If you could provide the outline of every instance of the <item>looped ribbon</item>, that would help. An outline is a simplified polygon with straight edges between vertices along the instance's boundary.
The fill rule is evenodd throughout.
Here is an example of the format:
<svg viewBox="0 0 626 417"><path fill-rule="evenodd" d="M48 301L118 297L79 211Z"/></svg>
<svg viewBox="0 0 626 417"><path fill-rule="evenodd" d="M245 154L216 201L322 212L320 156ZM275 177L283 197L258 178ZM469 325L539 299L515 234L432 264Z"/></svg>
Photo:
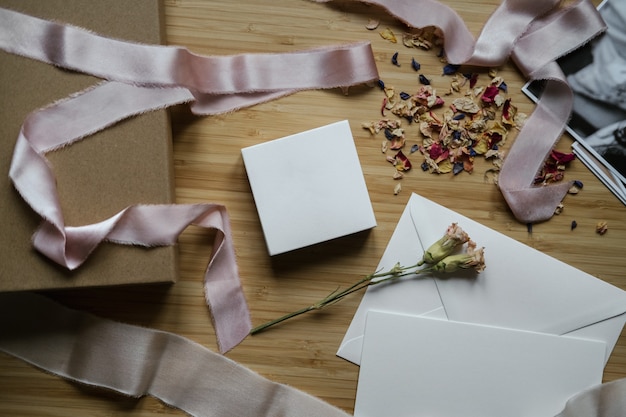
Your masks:
<svg viewBox="0 0 626 417"><path fill-rule="evenodd" d="M175 205L136 205L128 207L108 219L93 224L78 226L66 226L58 195L54 174L45 156L47 152L66 146L131 116L181 103L189 103L194 114L207 115L227 112L308 89L343 87L375 81L378 77L370 44L362 43L283 54L255 54L228 56L199 56L184 48L139 44L102 37L82 29L40 19L0 8L0 48L8 52L99 77L105 80L90 88L28 115L17 139L9 174L17 191L44 220L32 239L34 248L69 270L79 267L102 241L131 245L156 246L173 244L184 229L191 224L218 230L204 280L205 296L211 311L220 351L227 352L249 334L251 325L247 304L241 288L227 211L224 206L216 204Z"/></svg>
<svg viewBox="0 0 626 417"><path fill-rule="evenodd" d="M586 0L580 0L567 7L559 7L560 0L504 0L490 17L476 40L460 16L452 9L434 0L368 0L367 2L380 6L409 26L416 28L435 26L441 29L444 34L444 47L446 58L450 63L484 67L502 66L510 57L529 80L545 80L545 88L536 108L518 135L505 159L499 175L498 185L514 216L522 223L534 223L547 220L552 217L556 208L572 185L572 181L546 186L533 186L535 178L553 147L560 137L571 114L573 97L564 75L555 60L571 51L606 30L606 25L592 3ZM332 0L317 0L324 3Z"/></svg>

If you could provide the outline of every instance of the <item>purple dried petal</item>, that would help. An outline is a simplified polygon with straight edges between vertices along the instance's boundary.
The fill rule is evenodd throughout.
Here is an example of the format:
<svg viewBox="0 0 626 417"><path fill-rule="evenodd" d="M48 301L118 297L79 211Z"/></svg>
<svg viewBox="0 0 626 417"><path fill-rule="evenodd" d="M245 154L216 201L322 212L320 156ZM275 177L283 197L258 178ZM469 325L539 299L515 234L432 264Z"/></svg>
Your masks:
<svg viewBox="0 0 626 417"><path fill-rule="evenodd" d="M420 74L419 76L419 80L421 84L426 85L430 85L430 80L423 75L424 74Z"/></svg>
<svg viewBox="0 0 626 417"><path fill-rule="evenodd" d="M393 65L400 66L398 62L398 52L395 52L392 57L391 61Z"/></svg>
<svg viewBox="0 0 626 417"><path fill-rule="evenodd" d="M411 146L410 153L413 153L417 151L418 149L419 151L419 145L415 144Z"/></svg>
<svg viewBox="0 0 626 417"><path fill-rule="evenodd" d="M422 170L424 171L428 171L429 169L429 165L425 160L421 165Z"/></svg>
<svg viewBox="0 0 626 417"><path fill-rule="evenodd" d="M577 222L574 220L572 220L571 225L571 230L574 230L577 226Z"/></svg>
<svg viewBox="0 0 626 417"><path fill-rule="evenodd" d="M411 96L411 95L405 92L401 92L400 94L400 98L403 100L408 100Z"/></svg>
<svg viewBox="0 0 626 417"><path fill-rule="evenodd" d="M466 117L465 113L460 113L456 115L453 118L453 120L461 120L465 118Z"/></svg>
<svg viewBox="0 0 626 417"><path fill-rule="evenodd" d="M421 67L420 63L415 60L416 59L412 58L411 63L412 68L416 71L419 71Z"/></svg>
<svg viewBox="0 0 626 417"><path fill-rule="evenodd" d="M450 64L448 64L444 66L443 70L443 74L446 75L451 75L457 72L460 66L461 65Z"/></svg>
<svg viewBox="0 0 626 417"><path fill-rule="evenodd" d="M395 137L390 129L386 128L384 131L384 132L386 139L391 140L395 139L393 138Z"/></svg>
<svg viewBox="0 0 626 417"><path fill-rule="evenodd" d="M583 184L580 180L576 180L575 179L574 184L577 188L581 189L583 188Z"/></svg>
<svg viewBox="0 0 626 417"><path fill-rule="evenodd" d="M501 82L499 86L497 87L504 92L507 92L508 91L508 87L506 83L505 82Z"/></svg>
<svg viewBox="0 0 626 417"><path fill-rule="evenodd" d="M383 89L384 91L385 85L385 84L380 78L378 81L378 85L382 91Z"/></svg>
<svg viewBox="0 0 626 417"><path fill-rule="evenodd" d="M455 162L453 166L453 173L454 175L458 175L460 173L464 170L464 167L463 162Z"/></svg>

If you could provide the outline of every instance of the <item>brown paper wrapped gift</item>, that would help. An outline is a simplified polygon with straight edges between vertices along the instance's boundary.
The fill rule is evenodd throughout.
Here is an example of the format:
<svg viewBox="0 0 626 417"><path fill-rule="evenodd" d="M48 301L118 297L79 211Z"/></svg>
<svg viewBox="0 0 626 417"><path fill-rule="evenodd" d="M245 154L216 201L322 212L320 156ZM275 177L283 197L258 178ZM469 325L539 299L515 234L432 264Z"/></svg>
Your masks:
<svg viewBox="0 0 626 417"><path fill-rule="evenodd" d="M71 272L47 259L32 248L31 237L41 220L19 196L7 176L15 142L25 117L34 110L98 83L98 79L0 51L0 169L0 217L3 221L0 236L0 291L9 291L162 282L175 282L177 275L177 254L175 246L148 249L103 243L80 268ZM130 205L140 203L171 203L174 199L171 132L167 110L162 110L132 118L63 149L47 154L55 173L66 224L76 226L101 221ZM164 42L162 3L155 0L128 1L124 0L91 1L83 0L0 0L0 6L35 16L85 28L97 33L120 39L155 44Z"/></svg>

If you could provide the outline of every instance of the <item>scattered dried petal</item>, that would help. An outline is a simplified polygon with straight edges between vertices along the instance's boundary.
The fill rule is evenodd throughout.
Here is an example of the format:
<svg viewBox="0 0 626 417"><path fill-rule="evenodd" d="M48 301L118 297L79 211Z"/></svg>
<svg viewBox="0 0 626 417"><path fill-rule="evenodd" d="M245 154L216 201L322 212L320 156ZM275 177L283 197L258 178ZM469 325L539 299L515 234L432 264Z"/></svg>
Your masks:
<svg viewBox="0 0 626 417"><path fill-rule="evenodd" d="M569 230L574 230L577 226L577 222L574 220L572 220L571 225L571 229Z"/></svg>
<svg viewBox="0 0 626 417"><path fill-rule="evenodd" d="M559 204L556 208L554 214L556 215L560 215L562 212L564 208L564 207L563 203L559 203Z"/></svg>
<svg viewBox="0 0 626 417"><path fill-rule="evenodd" d="M608 231L608 225L606 221L601 221L597 223L596 227L596 231L598 234L603 235Z"/></svg>
<svg viewBox="0 0 626 417"><path fill-rule="evenodd" d="M480 107L470 98L466 97L462 97L453 100L452 105L458 111L471 114L475 114L480 111Z"/></svg>
<svg viewBox="0 0 626 417"><path fill-rule="evenodd" d="M572 153L567 154L556 150L552 150L550 155L552 159L556 162L560 164L562 164L570 162L575 159L575 155Z"/></svg>
<svg viewBox="0 0 626 417"><path fill-rule="evenodd" d="M421 84L426 85L430 85L430 81L427 77L422 74L419 75L419 80Z"/></svg>
<svg viewBox="0 0 626 417"><path fill-rule="evenodd" d="M393 175L393 179L398 180L403 178L404 176L405 175L401 172L397 170L395 170Z"/></svg>
<svg viewBox="0 0 626 417"><path fill-rule="evenodd" d="M446 75L451 75L457 72L460 66L461 65L452 64L448 64L444 66L443 70L443 74Z"/></svg>
<svg viewBox="0 0 626 417"><path fill-rule="evenodd" d="M374 30L377 28L378 28L380 21L377 19L370 18L368 22L365 27L369 30Z"/></svg>
<svg viewBox="0 0 626 417"><path fill-rule="evenodd" d="M397 52L396 51L393 55L391 60L392 64L397 66L400 67L400 64L398 62L398 57L399 53Z"/></svg>
<svg viewBox="0 0 626 417"><path fill-rule="evenodd" d="M386 28L385 30L379 33L382 38L389 41L393 43L397 43L397 39L395 35L391 29L390 28Z"/></svg>
<svg viewBox="0 0 626 417"><path fill-rule="evenodd" d="M421 67L421 66L413 57L411 61L411 66L415 71L419 71Z"/></svg>
<svg viewBox="0 0 626 417"><path fill-rule="evenodd" d="M401 183L397 183L395 187L394 188L394 195L398 195L400 192L402 188L401 185Z"/></svg>
<svg viewBox="0 0 626 417"><path fill-rule="evenodd" d="M409 171L412 167L412 165L409 160L402 152L403 151L398 151L398 152L395 156L395 161L394 161L396 168L400 171Z"/></svg>
<svg viewBox="0 0 626 417"><path fill-rule="evenodd" d="M485 103L489 104L491 103L495 103L496 97L499 93L499 89L496 86L490 85L484 91L481 97L481 100Z"/></svg>
<svg viewBox="0 0 626 417"><path fill-rule="evenodd" d="M574 194L572 195L578 194L580 190L576 185L572 185L568 191L569 194Z"/></svg>

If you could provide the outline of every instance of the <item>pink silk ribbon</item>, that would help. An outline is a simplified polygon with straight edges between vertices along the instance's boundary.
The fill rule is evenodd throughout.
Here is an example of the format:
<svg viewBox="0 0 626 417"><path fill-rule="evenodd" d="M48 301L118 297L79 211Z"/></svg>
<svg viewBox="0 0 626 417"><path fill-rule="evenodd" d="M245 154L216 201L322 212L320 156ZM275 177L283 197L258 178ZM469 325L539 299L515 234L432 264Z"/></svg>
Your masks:
<svg viewBox="0 0 626 417"><path fill-rule="evenodd" d="M89 225L69 226L65 224L54 176L45 153L68 145L131 116L181 103L189 103L193 112L202 115L224 113L307 89L343 87L375 81L378 77L370 44L362 43L283 54L253 54L229 56L199 56L184 48L132 43L103 37L82 29L36 18L5 9L0 9L0 49L61 67L97 76L106 80L92 87L30 114L25 121L17 139L9 174L17 191L44 221L33 237L34 248L69 270L79 267L102 241L131 245L156 246L174 244L180 233L190 224L218 230L204 280L205 296L211 311L220 351L227 352L248 336L251 325L247 304L241 287L231 235L229 218L225 207L217 204L175 205L135 205L126 208L110 218Z"/></svg>
<svg viewBox="0 0 626 417"><path fill-rule="evenodd" d="M0 48L49 63L93 74L109 81L29 115L18 139L10 174L18 190L45 220L33 239L37 248L67 268L77 268L103 238L125 244L160 245L173 243L179 232L191 223L220 229L205 279L205 286L223 351L235 345L249 330L249 320L237 273L227 214L223 206L208 204L129 207L112 218L89 226L65 227L51 170L44 157L45 152L67 145L129 116L187 101L198 114L215 114L269 100L306 88L346 86L378 79L369 45L364 44L292 54L244 55L229 57L199 57L183 49L134 44L103 38L82 30L36 19L0 9ZM129 396L151 395L172 406L196 416L312 416L346 417L344 412L293 388L271 382L235 363L191 341L174 334L113 322L63 307L37 294L0 294L0 350L69 380L111 389ZM500 188L516 216L522 221L539 221L552 215L554 199L549 199L543 194L561 194L566 186L533 188L530 181L560 132L569 112L569 90L552 60L604 29L588 1L551 13L557 1L506 0L492 16L476 43L460 18L450 9L434 1L383 0L372 2L381 5L414 27L437 25L445 32L446 51L449 62L488 66L498 65L510 56L530 79L548 79L548 86L540 103L512 148L501 173ZM571 399L558 417L614 417L626 415L626 378L592 388ZM235 309L223 294L231 292L239 302ZM106 68L99 65L102 56L107 56ZM333 66L346 71L328 71Z"/></svg>
<svg viewBox="0 0 626 417"><path fill-rule="evenodd" d="M190 340L171 333L114 322L64 307L40 295L25 293L19 294L0 294L0 350L27 362L45 371L76 382L109 389L131 397L152 396L193 416L220 417L226 416L249 417L348 417L347 413L304 392L266 379L246 368ZM626 415L626 378L593 387L571 398L557 417L622 417Z"/></svg>
<svg viewBox="0 0 626 417"><path fill-rule="evenodd" d="M567 7L560 7L560 0L504 0L490 17L476 40L458 14L450 8L434 0L366 0L365 2L380 6L409 26L416 28L435 26L444 32L444 48L447 60L451 63L485 67L502 66L510 57L530 80L546 80L546 86L536 108L523 127L506 157L499 176L498 185L514 216L522 223L533 223L547 220L552 217L556 208L572 185L572 181L546 186L534 186L534 180L550 152L562 134L572 109L572 92L555 60L578 47L604 31L606 27L599 13L590 1L580 0ZM332 0L316 0L324 3Z"/></svg>

